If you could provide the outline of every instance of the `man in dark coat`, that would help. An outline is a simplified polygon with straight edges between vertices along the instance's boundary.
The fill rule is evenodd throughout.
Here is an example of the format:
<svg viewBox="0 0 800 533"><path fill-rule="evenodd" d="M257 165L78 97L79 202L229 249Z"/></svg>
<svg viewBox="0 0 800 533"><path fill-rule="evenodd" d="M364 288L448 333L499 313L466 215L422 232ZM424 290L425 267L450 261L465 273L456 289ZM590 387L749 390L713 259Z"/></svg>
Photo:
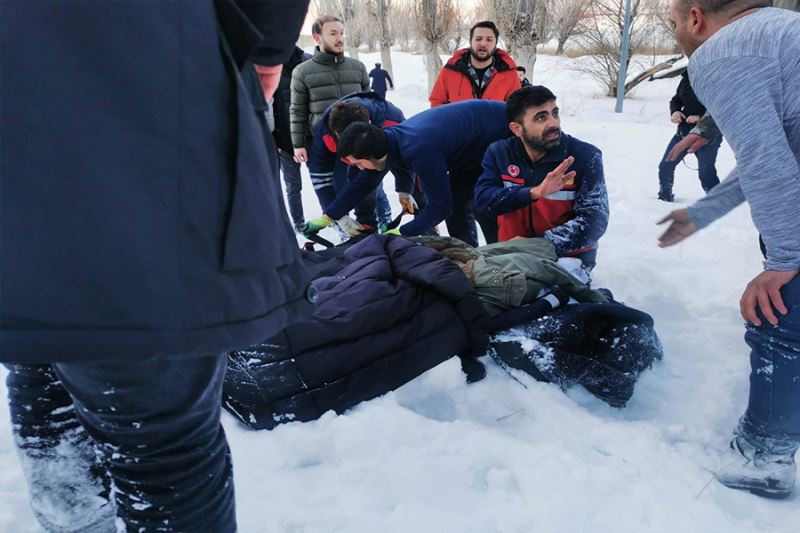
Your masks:
<svg viewBox="0 0 800 533"><path fill-rule="evenodd" d="M372 90L380 95L384 98L386 97L387 87L387 81L392 90L394 89L394 84L392 79L387 71L383 69L379 61L369 73L369 77L372 79L371 86Z"/></svg>
<svg viewBox="0 0 800 533"><path fill-rule="evenodd" d="M305 222L301 195L302 184L300 164L294 160L294 151L291 140L289 110L291 94L290 88L292 72L295 67L313 56L296 47L288 61L283 64L279 86L275 94L272 107L275 127L273 134L278 150L281 171L285 185L290 215L296 230L300 228Z"/></svg>
<svg viewBox="0 0 800 533"><path fill-rule="evenodd" d="M360 172L325 210L324 216L307 222L317 231L340 219L365 195L380 182L386 168L396 175L399 170L418 176L428 203L414 220L400 227L396 232L406 236L420 235L445 219L449 234L477 247L478 239L473 210L473 196L476 180L481 173L481 160L486 149L492 142L511 136L506 115L505 102L469 100L430 109L417 114L400 124L385 129L363 122L351 123L339 138L338 155L359 168ZM478 218L487 243L497 242L496 218Z"/></svg>
<svg viewBox="0 0 800 533"><path fill-rule="evenodd" d="M9 364L8 388L14 436L23 458L36 516L47 531L113 531L115 517L131 531L236 531L230 455L220 420L220 402L226 351L257 342L307 314L306 277L281 199L274 148L270 153L238 70L249 60L262 67L267 88L291 52L307 9L307 2L262 2L104 3L87 1L70 3L32 2L3 3L0 25L3 87L0 127L3 172L0 227L3 248L0 265L0 361Z"/></svg>

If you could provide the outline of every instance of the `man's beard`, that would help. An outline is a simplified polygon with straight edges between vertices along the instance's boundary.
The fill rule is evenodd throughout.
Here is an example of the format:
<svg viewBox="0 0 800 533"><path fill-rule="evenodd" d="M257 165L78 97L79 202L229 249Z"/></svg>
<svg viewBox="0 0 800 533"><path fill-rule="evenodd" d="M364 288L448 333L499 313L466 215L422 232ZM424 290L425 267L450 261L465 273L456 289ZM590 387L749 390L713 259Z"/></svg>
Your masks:
<svg viewBox="0 0 800 533"><path fill-rule="evenodd" d="M541 152L546 152L560 145L560 128L551 128L544 131L541 137L528 134L528 131L523 131L523 142L528 147ZM548 136L554 133L558 135L551 139L548 139Z"/></svg>
<svg viewBox="0 0 800 533"><path fill-rule="evenodd" d="M343 53L343 49L340 53L331 48L329 48L327 44L323 43L323 52L324 52L331 55L338 55Z"/></svg>
<svg viewBox="0 0 800 533"><path fill-rule="evenodd" d="M493 47L491 50L487 50L483 52L479 52L474 49L471 50L471 53L474 58L480 61L485 61L491 58L494 53L495 49Z"/></svg>

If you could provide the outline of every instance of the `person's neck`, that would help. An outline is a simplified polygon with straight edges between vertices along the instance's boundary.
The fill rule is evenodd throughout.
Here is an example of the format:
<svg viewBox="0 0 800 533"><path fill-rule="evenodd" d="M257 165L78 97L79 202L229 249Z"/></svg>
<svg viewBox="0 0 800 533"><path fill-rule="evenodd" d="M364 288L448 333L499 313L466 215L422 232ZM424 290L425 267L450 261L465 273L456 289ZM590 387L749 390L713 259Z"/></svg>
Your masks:
<svg viewBox="0 0 800 533"><path fill-rule="evenodd" d="M528 156L531 162L535 163L542 159L546 155L547 151L542 151L535 148L528 146L523 140L523 145Z"/></svg>
<svg viewBox="0 0 800 533"><path fill-rule="evenodd" d="M483 69L488 68L492 64L493 60L493 56L489 56L486 60L478 60L471 52L470 56L470 60L472 65L475 69Z"/></svg>
<svg viewBox="0 0 800 533"><path fill-rule="evenodd" d="M744 17L754 13L763 7L752 7L723 18L719 18L709 17L708 22L708 38L709 38L722 28L731 23Z"/></svg>

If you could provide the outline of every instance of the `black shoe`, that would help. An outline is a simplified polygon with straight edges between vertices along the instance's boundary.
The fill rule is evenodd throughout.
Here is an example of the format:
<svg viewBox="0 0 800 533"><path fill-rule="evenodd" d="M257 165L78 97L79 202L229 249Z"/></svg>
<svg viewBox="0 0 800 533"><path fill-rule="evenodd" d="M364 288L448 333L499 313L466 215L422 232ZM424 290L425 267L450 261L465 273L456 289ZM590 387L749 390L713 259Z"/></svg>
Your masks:
<svg viewBox="0 0 800 533"><path fill-rule="evenodd" d="M672 192L662 191L661 190L658 194L658 199L667 202L673 202L674 200L674 196Z"/></svg>

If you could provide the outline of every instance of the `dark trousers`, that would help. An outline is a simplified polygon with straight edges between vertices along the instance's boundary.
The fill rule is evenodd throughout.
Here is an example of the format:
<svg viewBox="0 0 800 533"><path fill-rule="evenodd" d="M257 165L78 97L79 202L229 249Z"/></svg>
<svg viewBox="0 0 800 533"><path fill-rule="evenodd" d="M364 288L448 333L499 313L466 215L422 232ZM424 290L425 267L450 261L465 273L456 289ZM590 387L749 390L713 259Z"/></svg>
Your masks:
<svg viewBox="0 0 800 533"><path fill-rule="evenodd" d="M301 226L305 222L302 200L302 188L301 169L300 164L294 161L293 155L283 150L278 150L281 171L285 187L290 216L295 227Z"/></svg>
<svg viewBox="0 0 800 533"><path fill-rule="evenodd" d="M121 518L129 531L201 531L232 532L236 530L231 457L220 421L221 393L227 359L226 355L199 358L150 360L141 362L100 361L46 365L10 365L7 382L14 437L22 459L35 514L46 530L93 532L114 531L114 516Z"/></svg>
<svg viewBox="0 0 800 533"><path fill-rule="evenodd" d="M717 136L717 138L706 145L695 153L698 164L698 173L702 188L707 192L720 183L715 165L717 156L722 140L722 136ZM672 193L675 169L680 162L688 155L685 153L678 159L674 161L666 161L667 155L678 142L683 139L685 135L679 130L670 141L659 165L659 173L660 191L663 193Z"/></svg>
<svg viewBox="0 0 800 533"><path fill-rule="evenodd" d="M478 246L478 240L476 220L480 225L487 244L496 243L498 238L498 230L496 217L476 217L474 213L473 202L475 184L481 173L481 168L469 169L450 170L449 176L452 198L452 213L445 221L449 235L462 240L472 246Z"/></svg>
<svg viewBox="0 0 800 533"><path fill-rule="evenodd" d="M800 445L800 275L781 289L781 295L789 313L783 316L776 312L780 322L777 327L770 325L761 314L762 326L747 324L745 339L751 350L751 367L749 400L747 410L740 420L736 432L757 448L766 452L775 454L794 453Z"/></svg>

